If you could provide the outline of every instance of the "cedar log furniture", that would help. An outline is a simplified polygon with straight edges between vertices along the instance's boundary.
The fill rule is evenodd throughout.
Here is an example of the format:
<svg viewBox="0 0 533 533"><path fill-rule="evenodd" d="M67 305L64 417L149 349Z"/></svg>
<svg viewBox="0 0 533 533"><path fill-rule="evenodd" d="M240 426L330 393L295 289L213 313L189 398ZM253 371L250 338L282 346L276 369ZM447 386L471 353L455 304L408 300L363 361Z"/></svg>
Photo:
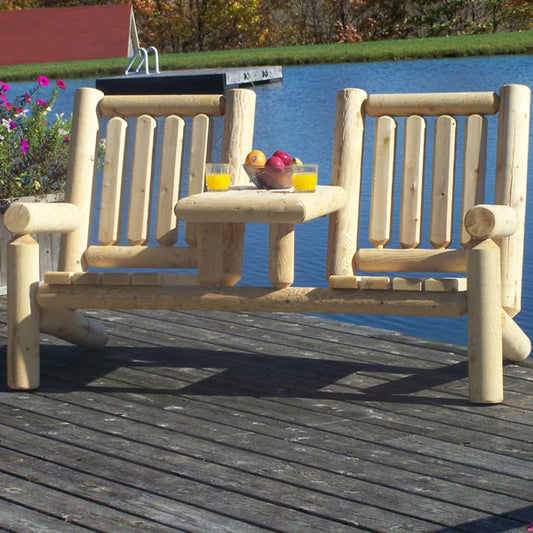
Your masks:
<svg viewBox="0 0 533 533"><path fill-rule="evenodd" d="M345 89L338 92L334 142L332 185L319 188L317 193L255 191L248 186L240 166L252 145L254 94L244 89L232 91L225 97L190 96L158 97L108 96L89 88L77 92L66 203L60 206L17 205L6 212L6 224L16 235L9 247L8 298L8 381L11 388L32 389L39 385L39 329L89 348L104 346L106 333L100 325L82 316L76 309L116 308L377 314L457 317L468 314L469 399L475 403L495 403L503 401L503 356L515 362L527 358L532 344L513 319L520 309L529 125L530 89L524 86L508 85L495 92L370 95L359 89ZM328 288L292 286L294 224L330 213L326 273ZM240 280L245 223L269 222L270 286L255 287L234 285ZM225 108L222 160L232 163L232 190L227 193L203 193L203 169L209 153L209 119L206 114L222 114ZM99 115L119 115L108 122L99 230L99 245L88 245ZM148 235L154 119L149 114L165 115L165 135L155 232L156 246L147 246ZM120 245L120 214L125 132L124 116L138 115L127 229L128 245ZM47 273L44 285L39 286L37 246L30 233L58 231L63 234L60 272ZM177 201L180 159L181 115L196 115L193 125L188 197ZM368 236L369 246L362 246L358 228L363 225L362 185L371 184ZM426 124L434 122L431 180L424 180L426 145ZM464 129L462 172L455 176L456 133L460 124ZM373 141L373 169L368 178L362 174L364 146ZM176 246L176 214L186 221L185 238L188 246ZM495 181L494 202L485 204L485 173ZM157 269L186 268L198 268L198 276L158 273ZM486 169L487 138L496 151L496 169ZM399 173L396 169L396 138L404 140ZM491 136L486 116L497 115L497 133ZM392 219L399 219L398 245L389 247L394 233ZM431 191L429 209L422 205L424 187ZM106 272L101 269L122 267L127 272ZM451 249L452 233L459 246ZM153 271L135 272L136 267Z"/></svg>

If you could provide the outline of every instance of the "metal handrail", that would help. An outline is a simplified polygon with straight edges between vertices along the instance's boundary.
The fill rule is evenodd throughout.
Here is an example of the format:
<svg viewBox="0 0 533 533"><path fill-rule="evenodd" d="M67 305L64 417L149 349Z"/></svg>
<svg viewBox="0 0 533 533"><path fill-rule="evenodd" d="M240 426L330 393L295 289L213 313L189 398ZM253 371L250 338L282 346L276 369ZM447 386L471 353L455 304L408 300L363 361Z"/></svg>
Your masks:
<svg viewBox="0 0 533 533"><path fill-rule="evenodd" d="M154 55L155 73L160 73L159 67L159 63L158 52L156 48L152 46L146 48L140 47L135 51L125 71L125 76L132 74L138 73L144 64L144 70L146 75L150 75L149 64L149 52L152 51ZM139 56L141 58L137 67L134 72L130 72L130 70Z"/></svg>

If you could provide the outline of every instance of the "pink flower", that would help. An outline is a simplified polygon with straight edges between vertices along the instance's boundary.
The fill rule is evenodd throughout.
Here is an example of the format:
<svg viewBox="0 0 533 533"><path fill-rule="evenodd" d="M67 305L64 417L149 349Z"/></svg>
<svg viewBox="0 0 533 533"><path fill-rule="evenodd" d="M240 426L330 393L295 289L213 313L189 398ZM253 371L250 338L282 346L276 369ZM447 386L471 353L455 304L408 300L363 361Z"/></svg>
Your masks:
<svg viewBox="0 0 533 533"><path fill-rule="evenodd" d="M58 79L57 81L56 79L56 84L60 89L65 90L66 88L64 81Z"/></svg>
<svg viewBox="0 0 533 533"><path fill-rule="evenodd" d="M9 110L13 107L9 103L5 97L4 93L2 92L0 92L0 98L4 105L4 107L8 110Z"/></svg>
<svg viewBox="0 0 533 533"><path fill-rule="evenodd" d="M47 102L46 101L42 99L38 99L37 102L38 105L45 107L47 106Z"/></svg>
<svg viewBox="0 0 533 533"><path fill-rule="evenodd" d="M27 153L28 149L28 142L26 139L22 139L21 142L20 148L23 153Z"/></svg>
<svg viewBox="0 0 533 533"><path fill-rule="evenodd" d="M9 129L12 130L16 128L16 124L15 122L11 120L9 123Z"/></svg>
<svg viewBox="0 0 533 533"><path fill-rule="evenodd" d="M49 84L49 80L47 77L43 76L39 76L37 79L38 85L41 86L48 86Z"/></svg>
<svg viewBox="0 0 533 533"><path fill-rule="evenodd" d="M25 102L28 103L32 102L31 101L31 96L26 92L25 92L23 97Z"/></svg>
<svg viewBox="0 0 533 533"><path fill-rule="evenodd" d="M69 143L70 141L69 137L68 136L64 136L64 141L65 143Z"/></svg>
<svg viewBox="0 0 533 533"><path fill-rule="evenodd" d="M8 84L1 81L0 82L0 90L2 93L7 91L11 89L10 88Z"/></svg>
<svg viewBox="0 0 533 533"><path fill-rule="evenodd" d="M533 532L533 522L527 527L527 531L529 532Z"/></svg>

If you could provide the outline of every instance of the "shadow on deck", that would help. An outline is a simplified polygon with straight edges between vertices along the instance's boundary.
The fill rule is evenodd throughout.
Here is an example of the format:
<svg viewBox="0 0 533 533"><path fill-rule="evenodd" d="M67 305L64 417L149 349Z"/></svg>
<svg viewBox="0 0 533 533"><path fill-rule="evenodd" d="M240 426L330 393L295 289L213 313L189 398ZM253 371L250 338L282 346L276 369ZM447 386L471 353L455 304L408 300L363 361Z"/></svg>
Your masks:
<svg viewBox="0 0 533 533"><path fill-rule="evenodd" d="M465 398L423 396L426 389L445 385L465 377L467 370L467 361L454 362L440 367L438 371L401 365L331 360L252 353L190 349L164 346L150 348L133 346L108 348L94 354L71 346L59 346L47 345L42 348L42 359L53 359L54 365L64 366L68 379L62 381L54 371L49 373L44 369L40 390L44 392L64 392L86 390L97 390L101 392L123 392L153 394L169 394L203 396L237 396L321 399L348 401L412 402L433 405L465 405ZM143 381L126 385L104 387L93 384L94 380L121 369L140 370L149 374L164 367L168 373L193 370L212 369L215 373L191 384L153 387L147 374ZM360 390L327 390L341 380L347 379L354 374L377 374L390 377L388 381L364 387Z"/></svg>

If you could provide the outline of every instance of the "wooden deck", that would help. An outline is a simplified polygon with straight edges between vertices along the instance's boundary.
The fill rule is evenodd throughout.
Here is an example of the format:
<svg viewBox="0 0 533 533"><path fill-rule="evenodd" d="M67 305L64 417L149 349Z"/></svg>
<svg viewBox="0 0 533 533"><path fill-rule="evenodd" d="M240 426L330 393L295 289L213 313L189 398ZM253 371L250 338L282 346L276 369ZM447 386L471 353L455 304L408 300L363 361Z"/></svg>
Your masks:
<svg viewBox="0 0 533 533"><path fill-rule="evenodd" d="M22 532L104 531L115 533L147 531L232 532L274 531L292 533L371 531L396 532L524 532L533 520L533 366L530 362L505 367L506 402L495 406L472 406L467 403L465 348L307 316L180 312L104 312L97 312L111 332L109 346L99 353L88 353L43 335L41 390L31 393L7 391L5 383L5 327L0 330L2 341L0 476L0 530ZM5 325L5 299L0 297L0 321Z"/></svg>

